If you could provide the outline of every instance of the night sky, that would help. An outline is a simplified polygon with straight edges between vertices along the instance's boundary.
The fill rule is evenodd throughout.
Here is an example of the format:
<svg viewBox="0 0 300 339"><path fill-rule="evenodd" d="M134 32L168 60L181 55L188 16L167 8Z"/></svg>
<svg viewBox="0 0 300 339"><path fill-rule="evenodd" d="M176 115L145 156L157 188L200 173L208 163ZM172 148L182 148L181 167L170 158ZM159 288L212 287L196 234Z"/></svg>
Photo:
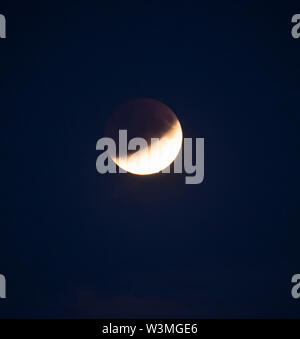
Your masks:
<svg viewBox="0 0 300 339"><path fill-rule="evenodd" d="M0 317L53 318L93 317L217 318L248 317L299 317L300 301L291 297L291 276L300 272L299 251L300 226L299 215L300 40L291 37L291 17L300 11L299 1L236 1L158 2L141 1L93 1L63 2L1 1L0 11L7 19L7 39L0 39L0 169L0 272L7 278L7 300L0 299ZM205 179L201 185L184 185L185 174L138 176L130 174L100 175L96 170L96 141L103 136L106 124L117 105L138 97L150 97L165 103L177 114L185 137L205 138Z"/></svg>

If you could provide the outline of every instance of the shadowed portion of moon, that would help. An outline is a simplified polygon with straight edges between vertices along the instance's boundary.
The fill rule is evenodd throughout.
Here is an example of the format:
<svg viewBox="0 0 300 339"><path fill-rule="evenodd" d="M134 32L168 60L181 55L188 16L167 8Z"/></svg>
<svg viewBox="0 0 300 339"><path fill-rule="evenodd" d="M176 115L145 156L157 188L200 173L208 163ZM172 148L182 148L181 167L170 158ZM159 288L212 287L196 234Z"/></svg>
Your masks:
<svg viewBox="0 0 300 339"><path fill-rule="evenodd" d="M117 144L119 140L119 130L123 129L127 130L128 141L133 138L140 137L144 138L150 146L151 138L161 138L169 132L178 122L178 120L176 116L170 108L164 104L156 100L149 98L138 98L119 105L112 115L107 127L105 135L113 139ZM136 151L128 151L128 155L133 153ZM116 154L118 157L118 149Z"/></svg>

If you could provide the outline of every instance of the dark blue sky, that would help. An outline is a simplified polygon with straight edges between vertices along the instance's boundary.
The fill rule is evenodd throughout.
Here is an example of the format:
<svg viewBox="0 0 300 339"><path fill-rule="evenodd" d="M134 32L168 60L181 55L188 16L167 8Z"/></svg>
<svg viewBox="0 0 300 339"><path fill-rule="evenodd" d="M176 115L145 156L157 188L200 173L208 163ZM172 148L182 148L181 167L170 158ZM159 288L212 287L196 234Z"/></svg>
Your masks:
<svg viewBox="0 0 300 339"><path fill-rule="evenodd" d="M1 201L0 210L0 272L7 277L7 300L0 300L0 317L299 317L300 302L291 298L291 276L299 272L299 115L300 41L291 37L291 17L300 11L299 3L250 1L236 2L197 1L192 4L182 2L125 1L121 2L83 1L77 3L6 1L0 7L7 20L7 39L0 40L0 59L1 63L0 120ZM123 101L140 96L156 98L171 107L180 119L185 137L205 137L205 179L201 185L184 185L184 175L157 175L144 177L129 175L99 175L96 170L96 141L103 136L105 125L113 109Z"/></svg>

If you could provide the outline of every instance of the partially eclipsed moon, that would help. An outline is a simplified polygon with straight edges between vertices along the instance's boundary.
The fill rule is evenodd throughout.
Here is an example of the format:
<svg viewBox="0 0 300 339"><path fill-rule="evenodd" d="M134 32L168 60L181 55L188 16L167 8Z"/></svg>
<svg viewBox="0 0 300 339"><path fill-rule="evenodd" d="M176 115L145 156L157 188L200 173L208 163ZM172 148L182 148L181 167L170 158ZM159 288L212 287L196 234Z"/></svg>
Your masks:
<svg viewBox="0 0 300 339"><path fill-rule="evenodd" d="M111 158L122 169L134 174L143 175L153 174L161 171L170 165L175 159L180 151L182 143L183 137L181 126L176 116L170 108L157 100L142 98L131 101L119 106L111 119L108 130L108 134L116 141L118 140L118 134L119 130L127 130L129 146L130 148L130 140L134 138L144 138L147 142L147 146L133 151L128 150L128 156L121 156L117 154Z"/></svg>

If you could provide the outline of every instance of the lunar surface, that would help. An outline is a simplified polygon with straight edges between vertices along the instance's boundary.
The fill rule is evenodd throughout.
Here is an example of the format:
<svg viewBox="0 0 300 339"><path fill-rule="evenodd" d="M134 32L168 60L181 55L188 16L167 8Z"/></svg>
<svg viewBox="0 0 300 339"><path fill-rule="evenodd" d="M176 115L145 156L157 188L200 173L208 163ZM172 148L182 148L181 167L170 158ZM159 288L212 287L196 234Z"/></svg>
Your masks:
<svg viewBox="0 0 300 339"><path fill-rule="evenodd" d="M146 175L159 172L169 166L176 158L181 148L183 137L181 126L179 121L176 116L170 108L164 104L156 100L147 98L139 98L125 103L119 106L113 114L109 123L106 134L110 137L119 145L119 130L127 130L128 147L127 154L120 153L117 146L117 154L111 156L112 160L122 169L133 174ZM134 143L133 138L143 138L147 143L136 147L136 143Z"/></svg>

